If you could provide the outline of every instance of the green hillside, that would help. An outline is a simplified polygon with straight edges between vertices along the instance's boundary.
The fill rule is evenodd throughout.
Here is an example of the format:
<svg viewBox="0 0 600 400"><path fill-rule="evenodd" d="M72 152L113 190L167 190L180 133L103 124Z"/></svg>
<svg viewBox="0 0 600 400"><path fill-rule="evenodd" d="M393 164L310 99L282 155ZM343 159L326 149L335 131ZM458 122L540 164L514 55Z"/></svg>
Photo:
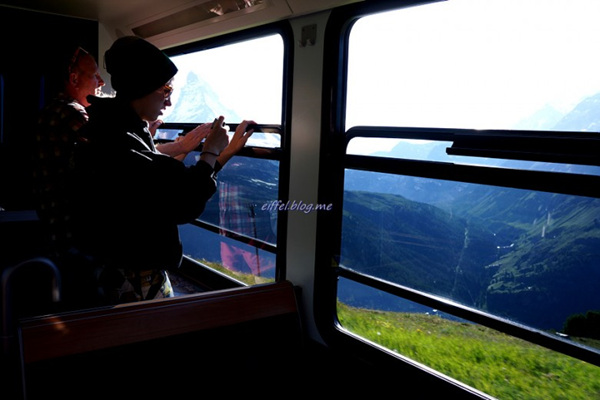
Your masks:
<svg viewBox="0 0 600 400"><path fill-rule="evenodd" d="M549 193L498 190L498 194L494 196L494 188L490 188L487 196L480 198L480 202L470 208L469 213L476 216L483 222L501 229L506 242L512 243L488 269L496 270L486 290L486 302L485 307L488 311L545 329L559 329L567 317L574 313L600 308L600 299L596 296L600 278L600 200Z"/></svg>
<svg viewBox="0 0 600 400"><path fill-rule="evenodd" d="M433 294L445 296L459 302L545 330L552 329L560 330L566 319L572 314L600 309L600 300L597 295L600 279L600 199L474 185L467 187L462 185L453 200L433 205L409 200L400 195L355 191L345 192L341 263L346 267Z"/></svg>
<svg viewBox="0 0 600 400"><path fill-rule="evenodd" d="M493 234L482 225L459 218L437 207L408 200L398 195L352 191L345 193L344 214L342 237L343 245L341 262L345 266L351 268L424 291L448 296L471 305L479 305L485 300L481 297L491 276L486 276L491 273L483 267L495 261L497 251Z"/></svg>
<svg viewBox="0 0 600 400"><path fill-rule="evenodd" d="M343 327L393 351L425 365L499 399L587 400L600 398L600 368L477 325L446 320L438 316L421 314L384 312L355 308L339 303L338 316Z"/></svg>

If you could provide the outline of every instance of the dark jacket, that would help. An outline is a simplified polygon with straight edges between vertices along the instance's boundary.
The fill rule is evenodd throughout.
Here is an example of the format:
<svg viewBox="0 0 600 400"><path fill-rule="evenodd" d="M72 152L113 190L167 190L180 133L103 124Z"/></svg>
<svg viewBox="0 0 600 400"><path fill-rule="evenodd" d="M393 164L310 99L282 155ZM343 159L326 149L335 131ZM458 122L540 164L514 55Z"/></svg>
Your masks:
<svg viewBox="0 0 600 400"><path fill-rule="evenodd" d="M117 99L95 98L88 109L89 121L82 129L81 135L87 138L87 142L78 145L75 152L75 163L72 186L74 203L74 241L79 249L104 264L121 268L140 269L175 269L181 263L182 249L177 225L190 222L201 214L208 199L215 193L216 185L213 168L202 160L192 167L186 167L182 162L156 151L146 123L140 119L131 107Z"/></svg>

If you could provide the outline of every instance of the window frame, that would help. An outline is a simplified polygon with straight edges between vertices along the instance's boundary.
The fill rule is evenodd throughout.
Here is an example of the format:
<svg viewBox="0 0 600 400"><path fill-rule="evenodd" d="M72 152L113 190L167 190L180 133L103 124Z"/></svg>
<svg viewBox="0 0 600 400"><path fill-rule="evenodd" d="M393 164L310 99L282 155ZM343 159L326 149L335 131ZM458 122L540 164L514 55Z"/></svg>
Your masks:
<svg viewBox="0 0 600 400"><path fill-rule="evenodd" d="M574 133L463 129L378 127L354 127L346 132L344 124L349 35L353 24L360 18L374 13L433 3L438 1L398 1L353 5L334 10L328 23L325 40L325 71L323 93L322 155L319 188L319 202L336 204L332 212L318 215L316 276L315 281L315 310L316 322L323 337L333 348L348 349L387 363L396 358L395 366L412 362L403 357L369 343L344 330L337 319L337 280L342 277L439 310L582 360L600 367L600 353L557 337L514 322L406 287L337 266L341 247L342 211L345 169L349 168L361 170L493 185L596 197L600 197L600 176L537 171L514 170L428 161L353 155L345 153L351 138L362 137L417 139L454 142L450 150L456 154L590 165L600 165L597 155L600 143L600 135L588 132L583 135ZM510 140L509 146L499 150L500 141ZM437 372L428 370L429 374Z"/></svg>
<svg viewBox="0 0 600 400"><path fill-rule="evenodd" d="M277 132L281 135L280 148L267 148L251 146L246 146L237 155L253 158L279 160L279 175L278 198L287 202L287 193L289 193L289 182L288 178L290 166L289 125L291 106L291 90L289 90L292 75L291 70L293 63L293 31L288 21L282 21L237 32L169 48L164 50L165 54L171 57L188 53L197 52L272 35L280 35L283 42L283 68L281 125L269 125L259 124L258 129L267 132ZM287 219L285 215L280 213L277 219L277 241L276 245L256 240L234 232L226 232L225 236L241 242L275 254L276 262L275 281L281 281L286 279L286 259L285 255L286 243ZM186 122L170 122L162 125L162 129L179 129L186 132L194 128L198 124ZM197 219L190 223L201 229L220 234L225 231L221 228ZM238 123L228 123L230 130L234 132ZM197 260L193 262L202 265Z"/></svg>

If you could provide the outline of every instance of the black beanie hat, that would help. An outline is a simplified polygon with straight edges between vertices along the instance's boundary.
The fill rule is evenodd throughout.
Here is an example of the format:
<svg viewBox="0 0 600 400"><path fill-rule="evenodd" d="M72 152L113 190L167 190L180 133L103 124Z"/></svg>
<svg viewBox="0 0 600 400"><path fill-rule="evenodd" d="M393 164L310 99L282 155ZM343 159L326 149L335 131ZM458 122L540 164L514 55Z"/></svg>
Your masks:
<svg viewBox="0 0 600 400"><path fill-rule="evenodd" d="M167 55L150 43L136 36L126 36L116 40L110 48L105 53L105 64L107 71L111 76L111 83L113 88L117 93L117 97L133 100L144 96L158 89L169 81L177 72L177 68Z"/></svg>

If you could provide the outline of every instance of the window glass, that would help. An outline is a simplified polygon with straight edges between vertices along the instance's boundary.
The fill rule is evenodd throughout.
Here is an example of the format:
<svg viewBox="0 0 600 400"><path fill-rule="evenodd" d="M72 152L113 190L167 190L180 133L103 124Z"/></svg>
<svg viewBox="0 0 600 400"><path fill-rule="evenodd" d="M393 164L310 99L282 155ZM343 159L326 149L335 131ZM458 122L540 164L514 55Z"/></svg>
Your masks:
<svg viewBox="0 0 600 400"><path fill-rule="evenodd" d="M588 346L599 348L600 295L598 291L600 278L600 199L577 196L347 169L345 179L340 267L355 271L433 295L544 331L569 337ZM432 311L390 295L385 295L363 286L349 290L340 283L338 290L342 303L359 308L412 314L415 320ZM421 329L424 335L430 335L428 322L421 320L404 327L402 322L391 322L387 335L398 335L397 329ZM418 344L409 340L403 351L394 343L392 349L410 357ZM588 377L600 378L600 369L586 366ZM448 330L457 325L439 320ZM487 359L481 367L491 368L493 361ZM454 369L457 362L456 358L445 366ZM545 363L549 356L545 355L538 362ZM443 319L456 320L437 313ZM455 357L469 357L466 352ZM573 398L587 398L581 393ZM418 342L427 347L428 342Z"/></svg>
<svg viewBox="0 0 600 400"><path fill-rule="evenodd" d="M445 141L387 138L355 137L348 143L347 153L354 155L365 155L389 158L395 158L426 161L446 162L456 164L506 168L524 170L573 173L587 175L600 175L600 166L582 165L506 159L470 156L464 156L448 154L447 150L452 146L453 142Z"/></svg>
<svg viewBox="0 0 600 400"><path fill-rule="evenodd" d="M221 115L225 116L226 122L240 122L245 119L251 119L260 124L281 124L282 112L283 59L283 42L280 35L269 36L196 52L171 57L179 70L174 80L174 91L171 97L172 106L164 112L164 122L190 122L197 123L208 122Z"/></svg>
<svg viewBox="0 0 600 400"><path fill-rule="evenodd" d="M533 0L453 0L363 17L352 26L348 46L348 72L345 125L349 137L358 130L351 127L366 126L369 136L382 127L421 129L398 129L398 138L355 137L348 142L347 154L436 162L482 166L480 177L493 168L600 175L599 167L453 155L445 150L454 143L426 139L436 136L433 128L466 129L475 137L477 129L583 132L600 132L600 58L593 55L600 46L600 27L594 19L600 10L600 2L589 0L559 0L545 3ZM345 168L339 266L350 277L353 271L461 305L598 351L600 333L600 199L589 197L368 171L369 158L360 158L360 169ZM500 398L589 398L598 394L599 368L373 288L341 277L338 283L338 317L343 328L493 396ZM578 383L562 385L562 378ZM382 129L382 136L395 134Z"/></svg>
<svg viewBox="0 0 600 400"><path fill-rule="evenodd" d="M268 282L275 280L275 254L255 246L238 241L193 225L188 224L180 227L180 232L185 255L210 267L228 275L240 281L250 285Z"/></svg>
<svg viewBox="0 0 600 400"><path fill-rule="evenodd" d="M433 127L479 129L510 129L576 131L600 131L600 57L596 56L600 43L600 25L596 22L600 11L600 2L593 0L566 0L541 2L536 0L453 0L365 17L357 21L350 34L349 50L346 128L359 125Z"/></svg>
<svg viewBox="0 0 600 400"><path fill-rule="evenodd" d="M344 211L342 234L341 264L345 267L474 307L543 330L561 331L569 317L600 308L600 295L597 290L600 275L600 199L527 190L361 171L348 169L345 176Z"/></svg>
<svg viewBox="0 0 600 400"><path fill-rule="evenodd" d="M342 278L339 285L338 315L341 325L352 334L358 335L450 377L499 399L587 399L596 398L600 387L600 368L482 326L397 297Z"/></svg>
<svg viewBox="0 0 600 400"><path fill-rule="evenodd" d="M225 116L225 123L238 123L245 119L252 120L261 125L272 125L263 132L255 132L246 145L279 149L281 143L280 128L282 117L282 94L284 59L282 39L280 35L272 35L215 48L172 57L179 70L175 78L172 106L166 110L163 121L175 123L200 123L209 122L220 115ZM235 155L218 174L218 190L208 202L199 220L217 227L215 232L191 224L180 226L184 254L250 284L273 280L275 276L275 252L277 241L277 213L267 206L279 198L279 161ZM170 128L158 131L156 138L164 140L175 140L182 130ZM191 152L183 162L194 165L199 158L199 152Z"/></svg>
<svg viewBox="0 0 600 400"><path fill-rule="evenodd" d="M217 191L207 203L204 211L199 220L219 228L219 233L214 233L190 224L180 226L180 232L184 254L196 260L217 268L247 283L262 283L266 279L275 279L275 255L274 251L277 241L277 211L269 205L278 199L279 165L278 161L236 156L218 174ZM196 152L189 154L184 163L195 163L200 154Z"/></svg>

